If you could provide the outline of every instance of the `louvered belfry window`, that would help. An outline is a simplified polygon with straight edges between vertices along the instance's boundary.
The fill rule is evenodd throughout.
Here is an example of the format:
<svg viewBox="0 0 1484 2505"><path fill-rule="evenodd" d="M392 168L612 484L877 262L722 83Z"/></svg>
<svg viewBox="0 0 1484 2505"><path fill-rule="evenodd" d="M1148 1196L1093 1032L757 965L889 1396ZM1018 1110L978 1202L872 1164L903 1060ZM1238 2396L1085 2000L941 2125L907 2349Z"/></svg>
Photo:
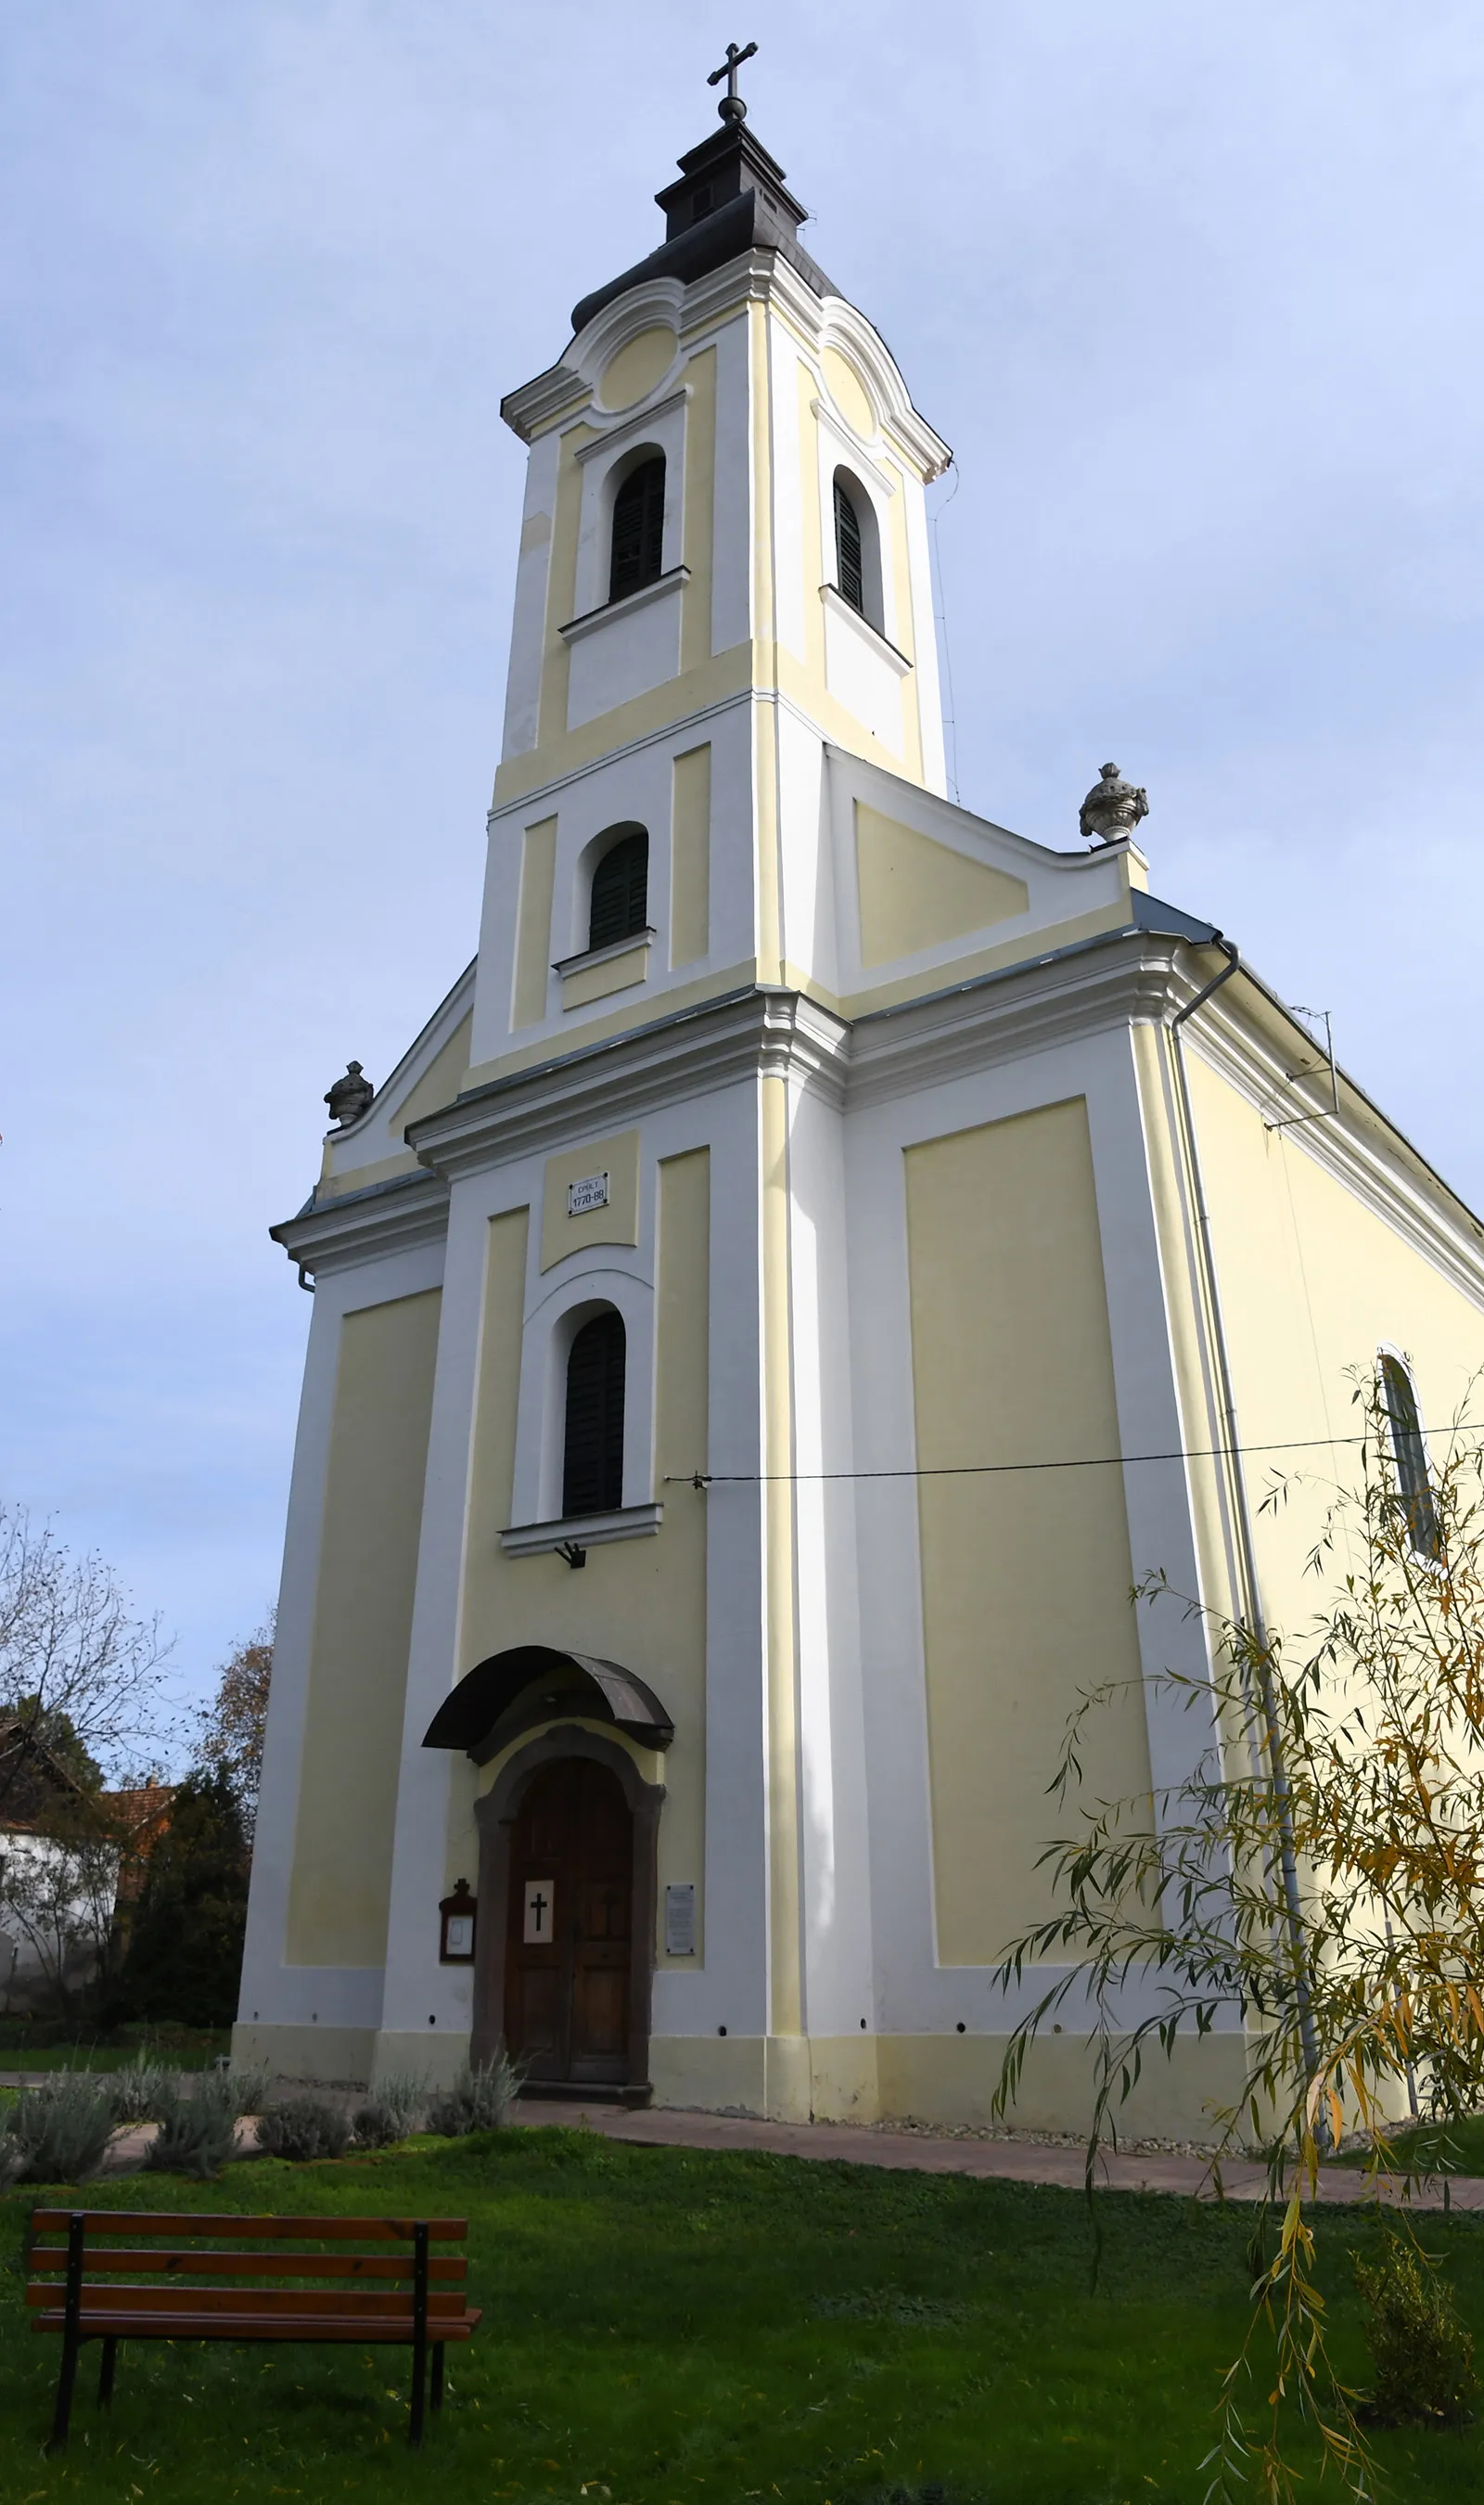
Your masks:
<svg viewBox="0 0 1484 2505"><path fill-rule="evenodd" d="M647 927L647 834L641 828L621 838L601 858L594 874L590 900L589 947L596 950L643 932Z"/></svg>
<svg viewBox="0 0 1484 2505"><path fill-rule="evenodd" d="M1379 1360L1383 1401L1391 1427L1399 1494L1406 1518L1410 1544L1417 1553L1436 1560L1442 1553L1442 1538L1431 1487L1425 1440L1422 1433L1414 1388L1405 1367L1395 1356L1383 1355Z"/></svg>
<svg viewBox="0 0 1484 2505"><path fill-rule="evenodd" d="M834 486L834 503L838 586L841 596L858 612L864 614L864 591L861 527L855 506L842 481L837 477Z"/></svg>
<svg viewBox="0 0 1484 2505"><path fill-rule="evenodd" d="M663 532L666 464L662 454L644 460L621 484L613 505L612 521L609 601L616 601L658 580L663 570Z"/></svg>
<svg viewBox="0 0 1484 2505"><path fill-rule="evenodd" d="M618 1313L607 1309L582 1325L572 1342L568 1362L562 1511L565 1518L616 1510L621 1506L626 1345L624 1323Z"/></svg>

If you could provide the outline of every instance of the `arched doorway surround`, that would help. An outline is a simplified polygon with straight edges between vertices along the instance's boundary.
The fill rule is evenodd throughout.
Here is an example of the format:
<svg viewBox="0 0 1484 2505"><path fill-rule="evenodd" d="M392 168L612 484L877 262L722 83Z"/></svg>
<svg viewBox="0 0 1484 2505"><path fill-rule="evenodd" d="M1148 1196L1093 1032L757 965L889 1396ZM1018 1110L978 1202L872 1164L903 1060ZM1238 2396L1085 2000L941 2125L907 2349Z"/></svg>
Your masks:
<svg viewBox="0 0 1484 2505"><path fill-rule="evenodd" d="M478 1906L470 2059L475 2064L492 2057L503 2039L507 1999L509 1943L512 1929L512 1845L528 1793L538 1775L565 1762L587 1760L614 1777L633 1819L633 1839L627 1988L627 2079L619 2083L634 2089L647 2084L656 1921L658 1822L666 1787L646 1782L627 1750L600 1734L572 1727L549 1730L517 1751L474 1809L479 1838Z"/></svg>

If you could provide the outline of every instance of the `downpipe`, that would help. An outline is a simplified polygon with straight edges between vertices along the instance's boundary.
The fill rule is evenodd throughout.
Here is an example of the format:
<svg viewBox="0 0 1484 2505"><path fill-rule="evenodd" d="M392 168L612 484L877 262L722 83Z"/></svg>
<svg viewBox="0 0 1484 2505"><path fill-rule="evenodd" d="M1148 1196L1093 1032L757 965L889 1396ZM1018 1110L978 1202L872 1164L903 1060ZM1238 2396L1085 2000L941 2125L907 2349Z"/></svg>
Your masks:
<svg viewBox="0 0 1484 2505"><path fill-rule="evenodd" d="M1320 2060L1309 1981L1308 1958L1291 1801L1257 1563L1254 1530L1240 1442L1233 1381L1219 1287L1212 1229L1183 1045L1182 1028L1240 969L1239 950L1219 933L1212 939L1227 961L1173 1018L1168 1027L1197 1229L1198 1256L1210 1320L1211 1341L1232 1493L1245 1623L1258 1664L1259 1697L1278 1815L1282 1891L1298 1995L1300 2036L1307 2076L1317 2077Z"/></svg>

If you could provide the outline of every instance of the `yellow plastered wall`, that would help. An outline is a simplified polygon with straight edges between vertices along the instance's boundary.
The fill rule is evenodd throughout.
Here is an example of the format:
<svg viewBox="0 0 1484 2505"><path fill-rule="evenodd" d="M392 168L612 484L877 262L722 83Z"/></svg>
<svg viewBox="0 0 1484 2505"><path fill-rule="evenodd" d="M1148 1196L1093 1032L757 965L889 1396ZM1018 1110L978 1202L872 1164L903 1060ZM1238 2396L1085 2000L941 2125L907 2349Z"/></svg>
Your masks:
<svg viewBox="0 0 1484 2505"><path fill-rule="evenodd" d="M1187 1064L1213 1227L1214 1248L1254 1508L1276 1477L1285 1480L1284 1500L1257 1516L1256 1534L1266 1614L1291 1640L1311 1622L1334 1585L1307 1572L1307 1557L1330 1498L1329 1481L1345 1478L1359 1466L1348 1439L1362 1431L1349 1370L1372 1368L1380 1344L1399 1346L1412 1361L1424 1426L1432 1439L1439 1439L1484 1358L1484 1313L1439 1268L1321 1165L1297 1135L1269 1131L1257 1108L1188 1045ZM1257 1445L1296 1445L1329 1436L1335 1444L1260 1454Z"/></svg>
<svg viewBox="0 0 1484 2505"><path fill-rule="evenodd" d="M564 973L562 980L562 1004L564 1010L581 1006L642 983L647 978L649 946L647 941L594 966Z"/></svg>
<svg viewBox="0 0 1484 2505"><path fill-rule="evenodd" d="M432 1290L351 1313L343 1321L328 1464L285 1955L290 1964L373 1966L385 1960L393 1830L441 1294Z"/></svg>
<svg viewBox="0 0 1484 2505"><path fill-rule="evenodd" d="M853 803L862 965L870 968L980 931L1029 911L1029 889L1020 878L952 849L857 800Z"/></svg>
<svg viewBox="0 0 1484 2505"><path fill-rule="evenodd" d="M695 1883L700 1922L705 1870L706 1497L687 1486L663 1486L667 1473L687 1476L705 1466L708 1364L709 1156L703 1149L659 1164L656 1460L665 1515L656 1536L591 1547L581 1573L554 1555L509 1558L500 1546L500 1531L510 1519L529 1215L520 1210L491 1223L476 1406L460 1675L490 1654L527 1641L563 1646L623 1662L647 1681L674 1719L676 1738L663 1759L633 1749L643 1776L667 1785L659 1840L660 1885ZM450 1836L450 1867L468 1867L473 1828ZM482 1789L499 1770L494 1762L478 1778Z"/></svg>
<svg viewBox="0 0 1484 2505"><path fill-rule="evenodd" d="M1058 1760L1066 1717L1084 1687L1140 1676L1127 1530L1120 1472L1103 1470L923 1477L918 1490L938 1956L944 1965L991 1963L1010 1936L1052 1909L1036 1855L1058 1820L1045 1790ZM906 1152L916 1461L922 1471L1119 1451L1110 1336L1086 1104L1079 1098L912 1147ZM1146 1792L1151 1782L1142 1697L1137 1685L1097 1720L1087 1780L1100 1798Z"/></svg>
<svg viewBox="0 0 1484 2505"><path fill-rule="evenodd" d="M673 968L687 965L707 956L708 949L711 749L708 743L675 757L673 771L670 963Z"/></svg>
<svg viewBox="0 0 1484 2505"><path fill-rule="evenodd" d="M675 332L667 325L647 328L621 347L604 369L598 395L605 410L620 411L638 403L660 382L674 358L677 344Z"/></svg>
<svg viewBox="0 0 1484 2505"><path fill-rule="evenodd" d="M539 1022L546 1015L551 951L551 933L558 819L553 815L525 828L523 840L511 1017L512 1030Z"/></svg>

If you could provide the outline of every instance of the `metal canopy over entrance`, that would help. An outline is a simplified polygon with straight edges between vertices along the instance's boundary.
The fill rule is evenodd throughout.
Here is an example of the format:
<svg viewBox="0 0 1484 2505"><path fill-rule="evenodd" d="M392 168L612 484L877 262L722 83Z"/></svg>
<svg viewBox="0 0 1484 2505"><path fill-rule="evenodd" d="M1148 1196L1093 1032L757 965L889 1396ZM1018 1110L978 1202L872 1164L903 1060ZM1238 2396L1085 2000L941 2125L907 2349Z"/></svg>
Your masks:
<svg viewBox="0 0 1484 2505"><path fill-rule="evenodd" d="M637 1675L613 1661L548 1646L528 1644L509 1648L477 1664L443 1701L425 1734L424 1746L465 1750L476 1764L484 1764L522 1730L564 1715L607 1722L643 1746L664 1751L673 1739L673 1724L653 1691Z"/></svg>

